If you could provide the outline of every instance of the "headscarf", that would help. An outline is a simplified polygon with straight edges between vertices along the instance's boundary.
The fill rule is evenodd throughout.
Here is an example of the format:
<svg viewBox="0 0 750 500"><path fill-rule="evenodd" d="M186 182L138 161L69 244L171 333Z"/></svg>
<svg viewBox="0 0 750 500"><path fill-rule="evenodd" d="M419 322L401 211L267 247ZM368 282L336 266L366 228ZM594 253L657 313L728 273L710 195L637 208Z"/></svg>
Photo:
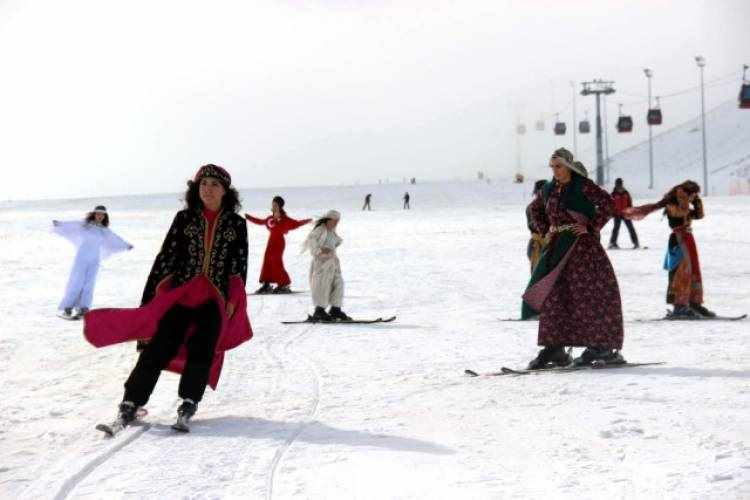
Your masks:
<svg viewBox="0 0 750 500"><path fill-rule="evenodd" d="M575 161L573 153L565 148L559 148L552 153L551 159L557 159L562 161L571 171L575 172L585 178L588 178L588 172L584 165L580 161Z"/></svg>

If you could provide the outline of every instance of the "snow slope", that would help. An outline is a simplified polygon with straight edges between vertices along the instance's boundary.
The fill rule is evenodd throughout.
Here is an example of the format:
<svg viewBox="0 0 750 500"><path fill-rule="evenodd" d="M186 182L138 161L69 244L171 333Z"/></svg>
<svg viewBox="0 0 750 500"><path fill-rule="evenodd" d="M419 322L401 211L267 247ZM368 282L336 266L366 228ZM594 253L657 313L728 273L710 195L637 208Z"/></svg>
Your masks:
<svg viewBox="0 0 750 500"><path fill-rule="evenodd" d="M137 246L133 251L104 263L95 296L97 306L137 305L146 274L178 203L174 196L6 204L0 212L0 292L5 311L0 320L0 361L4 388L0 417L0 498L377 498L750 498L750 330L747 323L642 323L634 320L663 315L665 276L660 268L668 228L655 214L637 225L645 250L610 253L621 285L626 323L625 356L632 361L666 361L667 365L620 370L473 379L463 376L465 367L488 372L503 365L522 366L536 353L536 324L498 321L519 314L519 298L527 278L525 218L522 211L528 185L430 184L283 190L291 216L313 216L332 206L343 210L341 256L347 288L345 310L358 317L398 314L396 323L379 325L279 325L280 320L301 318L310 310L309 295L249 297L255 339L228 354L218 392L207 391L190 435L174 435L169 428L175 412L177 376L165 372L149 404L151 427L133 427L111 441L93 430L95 423L112 419L136 355L133 344L96 350L83 340L79 325L54 316L73 256L66 242L48 233L49 219L77 217L100 200L109 205L113 229ZM707 218L694 224L705 275L707 305L723 313L750 311L750 234L734 229L750 218L748 198L709 197L705 201ZM307 257L297 254L306 230L289 233L286 262L297 289L306 290ZM267 235L261 227L249 226L251 241L250 290L254 288ZM262 214L272 191L243 192L247 207ZM400 195L409 188L414 211L398 211ZM373 192L374 212L359 212L362 195Z"/></svg>
<svg viewBox="0 0 750 500"><path fill-rule="evenodd" d="M681 125L664 131L659 127L653 127L654 173L654 190L648 190L649 175L648 140L612 156L610 166L610 181L620 176L634 195L651 198L658 197L673 185L675 180L694 179L703 185L702 142L700 116ZM731 100L706 112L707 161L709 174L710 195L729 195L730 175L737 167L736 162L750 164L750 110L738 108L736 100Z"/></svg>

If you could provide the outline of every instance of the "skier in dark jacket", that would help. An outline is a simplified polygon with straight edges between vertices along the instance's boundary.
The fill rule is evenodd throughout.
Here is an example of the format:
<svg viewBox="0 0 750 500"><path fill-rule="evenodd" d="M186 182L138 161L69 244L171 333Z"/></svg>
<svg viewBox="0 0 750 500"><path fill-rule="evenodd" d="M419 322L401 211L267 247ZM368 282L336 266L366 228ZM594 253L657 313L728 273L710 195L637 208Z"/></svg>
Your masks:
<svg viewBox="0 0 750 500"><path fill-rule="evenodd" d="M371 196L373 196L369 193L365 196L364 203L362 210L371 210Z"/></svg>
<svg viewBox="0 0 750 500"><path fill-rule="evenodd" d="M407 192L406 192L403 197L404 205L403 207L405 210L409 210L410 208L410 194Z"/></svg>
<svg viewBox="0 0 750 500"><path fill-rule="evenodd" d="M634 249L639 248L639 244L637 235L631 220L623 217L623 211L628 208L632 207L632 199L628 191L624 188L622 179L618 177L615 181L615 187L611 194L615 204L614 226L612 231L609 245L609 249L618 249L619 247L617 242L621 223L624 221L629 233Z"/></svg>

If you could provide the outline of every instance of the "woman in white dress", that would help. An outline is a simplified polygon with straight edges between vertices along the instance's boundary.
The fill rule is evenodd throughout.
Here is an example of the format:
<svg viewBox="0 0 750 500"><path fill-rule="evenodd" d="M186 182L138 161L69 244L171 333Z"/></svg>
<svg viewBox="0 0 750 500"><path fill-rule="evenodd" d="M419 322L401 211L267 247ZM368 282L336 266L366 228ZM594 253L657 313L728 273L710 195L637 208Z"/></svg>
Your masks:
<svg viewBox="0 0 750 500"><path fill-rule="evenodd" d="M65 238L78 248L74 263L67 285L64 297L58 308L63 311L61 316L66 319L79 319L90 309L96 280L101 260L105 259L115 253L132 249L134 247L109 229L109 219L105 206L99 205L82 221L63 221L53 220L53 232ZM77 314L73 315L73 309L77 309Z"/></svg>
<svg viewBox="0 0 750 500"><path fill-rule="evenodd" d="M315 226L306 239L303 246L304 250L309 250L313 258L310 269L310 280L311 292L315 311L312 317L313 321L349 321L352 319L344 313L341 308L343 303L344 287L340 263L335 250L343 241L335 231L341 217L340 213L334 210L329 210L326 215L315 222ZM329 311L324 310L330 305Z"/></svg>

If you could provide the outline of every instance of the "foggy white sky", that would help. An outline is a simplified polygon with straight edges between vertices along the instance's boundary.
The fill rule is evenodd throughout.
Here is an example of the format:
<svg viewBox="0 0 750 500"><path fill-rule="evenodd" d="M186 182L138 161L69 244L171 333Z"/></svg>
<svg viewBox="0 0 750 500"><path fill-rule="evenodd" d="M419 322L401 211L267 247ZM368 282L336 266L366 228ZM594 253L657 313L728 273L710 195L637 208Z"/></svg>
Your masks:
<svg viewBox="0 0 750 500"><path fill-rule="evenodd" d="M229 169L240 188L293 185L363 183L414 176L422 180L472 176L480 168L493 177L511 174L517 165L513 129L518 112L529 128L540 115L567 108L560 118L570 123L571 82L600 77L615 79L618 93L610 99L609 120L613 128L618 102L634 103L646 95L645 65L654 68L654 94L665 94L697 84L694 54L707 57L706 81L736 73L736 80L708 89L708 107L737 97L741 64L750 62L750 0L684 1L648 0L514 1L421 1L352 0L200 2L145 2L0 0L0 200L182 191L186 179L204 162L218 163ZM572 136L554 138L549 118L545 134L528 133L523 140L524 172L533 176L546 175L545 162L554 146L572 146ZM692 93L664 101L665 129L697 114L698 96ZM611 134L611 153L646 137L644 103L625 109L635 115L636 132L628 138ZM579 138L580 157L593 167L593 134ZM578 113L593 109L593 100L578 97Z"/></svg>

